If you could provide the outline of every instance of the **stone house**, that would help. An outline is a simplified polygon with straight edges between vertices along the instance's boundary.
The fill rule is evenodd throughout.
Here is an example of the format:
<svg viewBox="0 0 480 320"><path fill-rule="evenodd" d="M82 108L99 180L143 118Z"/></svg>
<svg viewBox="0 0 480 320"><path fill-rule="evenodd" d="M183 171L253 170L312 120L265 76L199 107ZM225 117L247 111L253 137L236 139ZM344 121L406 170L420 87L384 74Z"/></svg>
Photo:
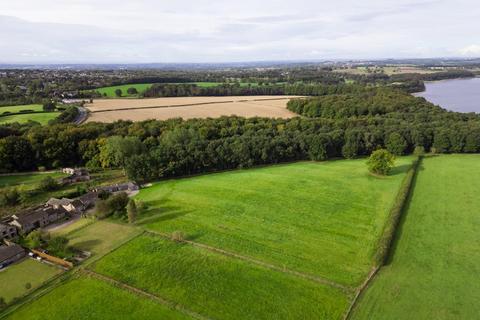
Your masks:
<svg viewBox="0 0 480 320"><path fill-rule="evenodd" d="M2 269L7 266L23 258L26 254L25 250L20 246L16 244L10 244L8 245L1 245L0 248L0 269Z"/></svg>
<svg viewBox="0 0 480 320"><path fill-rule="evenodd" d="M17 229L13 226L8 224L0 223L0 241L2 241L3 239L12 240L10 239L15 239L18 235Z"/></svg>

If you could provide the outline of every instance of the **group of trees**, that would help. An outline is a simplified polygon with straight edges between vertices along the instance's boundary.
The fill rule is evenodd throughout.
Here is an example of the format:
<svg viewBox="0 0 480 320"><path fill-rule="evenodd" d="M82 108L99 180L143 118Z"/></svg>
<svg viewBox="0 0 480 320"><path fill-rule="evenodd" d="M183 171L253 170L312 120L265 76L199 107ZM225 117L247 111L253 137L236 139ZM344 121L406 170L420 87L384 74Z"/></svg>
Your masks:
<svg viewBox="0 0 480 320"><path fill-rule="evenodd" d="M429 103L425 99L414 97L400 90L385 88L334 86L337 90L336 94L292 100L287 108L304 116L288 119L224 117L216 119L203 119L132 122L121 121L109 124L99 123L90 123L80 126L61 124L48 126L24 125L15 124L0 126L0 172L33 170L40 166L51 168L66 166L110 167L123 168L130 178L139 181L156 179L163 176L178 176L210 171L247 167L255 165L307 159L320 160L342 157L351 158L370 154L381 147L396 155L411 153L417 148L441 153L480 152L480 115L449 112Z"/></svg>

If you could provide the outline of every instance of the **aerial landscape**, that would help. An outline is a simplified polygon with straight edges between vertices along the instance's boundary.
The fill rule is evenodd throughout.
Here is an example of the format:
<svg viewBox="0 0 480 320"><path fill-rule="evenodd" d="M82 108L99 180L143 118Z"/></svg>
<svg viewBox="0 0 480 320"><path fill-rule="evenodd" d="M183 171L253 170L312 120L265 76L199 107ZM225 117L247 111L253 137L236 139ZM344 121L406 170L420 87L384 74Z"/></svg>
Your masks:
<svg viewBox="0 0 480 320"><path fill-rule="evenodd" d="M373 319L478 319L480 314L480 232L480 38L473 30L480 28L474 0L446 1L401 0L391 3L372 1L254 1L210 3L141 0L136 2L28 0L4 4L0 16L0 241L0 319L116 319L173 319L228 320L325 319L350 320Z"/></svg>

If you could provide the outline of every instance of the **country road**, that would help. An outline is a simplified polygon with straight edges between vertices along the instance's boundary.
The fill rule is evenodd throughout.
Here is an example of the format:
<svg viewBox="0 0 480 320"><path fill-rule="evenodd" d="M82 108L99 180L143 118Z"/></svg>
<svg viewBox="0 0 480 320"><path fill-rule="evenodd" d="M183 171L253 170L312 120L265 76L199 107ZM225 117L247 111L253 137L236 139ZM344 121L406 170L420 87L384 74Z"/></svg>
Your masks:
<svg viewBox="0 0 480 320"><path fill-rule="evenodd" d="M84 122L85 122L88 117L88 111L86 108L82 107L77 107L77 108L79 112L78 116L76 118L73 123L77 124L81 124Z"/></svg>

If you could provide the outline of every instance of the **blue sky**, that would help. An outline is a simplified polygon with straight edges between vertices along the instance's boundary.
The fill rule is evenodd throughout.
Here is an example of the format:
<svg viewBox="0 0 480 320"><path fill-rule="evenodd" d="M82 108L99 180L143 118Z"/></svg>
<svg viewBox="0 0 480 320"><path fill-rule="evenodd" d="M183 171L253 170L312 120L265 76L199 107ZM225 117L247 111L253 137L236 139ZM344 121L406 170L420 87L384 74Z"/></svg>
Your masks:
<svg viewBox="0 0 480 320"><path fill-rule="evenodd" d="M451 57L480 57L480 3L476 0L397 0L393 1L365 0L361 1L345 0L326 1L318 0L275 1L271 0L213 1L195 0L171 1L139 0L133 1L103 0L29 0L13 1L1 0L0 13L0 63L70 63L193 62L212 62L285 60L404 58Z"/></svg>

